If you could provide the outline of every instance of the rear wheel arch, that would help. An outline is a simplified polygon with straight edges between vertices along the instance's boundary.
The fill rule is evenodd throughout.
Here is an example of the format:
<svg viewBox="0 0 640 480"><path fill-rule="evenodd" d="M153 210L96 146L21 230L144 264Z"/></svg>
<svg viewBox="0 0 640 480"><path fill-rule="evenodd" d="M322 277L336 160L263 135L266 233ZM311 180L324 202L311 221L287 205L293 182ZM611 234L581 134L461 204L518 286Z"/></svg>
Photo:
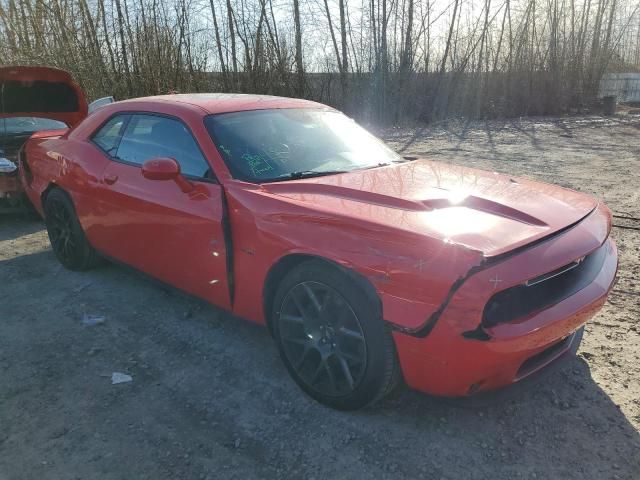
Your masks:
<svg viewBox="0 0 640 480"><path fill-rule="evenodd" d="M43 210L48 196L52 191L56 189L61 191L66 195L67 195L72 202L73 204L73 201L68 193L62 188L55 183L51 182L47 186L40 195L41 203ZM75 204L74 207L75 209Z"/></svg>
<svg viewBox="0 0 640 480"><path fill-rule="evenodd" d="M54 184L50 184L42 195L44 218L47 231L54 253L58 259L68 270L86 270L94 267L101 263L102 259L89 242L77 217L76 209L71 195L63 189Z"/></svg>
<svg viewBox="0 0 640 480"><path fill-rule="evenodd" d="M271 314L273 310L273 303L276 292L280 284L290 271L302 263L310 261L317 261L329 266L352 280L356 286L358 286L382 314L382 304L379 296L374 286L365 276L353 269L342 265L328 258L313 254L293 253L284 256L271 266L266 276L263 288L263 310L269 331L273 334Z"/></svg>
<svg viewBox="0 0 640 480"><path fill-rule="evenodd" d="M70 193L58 184L54 182L50 182L44 190L41 195L41 203L44 211L46 200L50 193L54 191L59 191L67 197L70 202L75 214L77 219L77 214L76 203L74 199Z"/></svg>

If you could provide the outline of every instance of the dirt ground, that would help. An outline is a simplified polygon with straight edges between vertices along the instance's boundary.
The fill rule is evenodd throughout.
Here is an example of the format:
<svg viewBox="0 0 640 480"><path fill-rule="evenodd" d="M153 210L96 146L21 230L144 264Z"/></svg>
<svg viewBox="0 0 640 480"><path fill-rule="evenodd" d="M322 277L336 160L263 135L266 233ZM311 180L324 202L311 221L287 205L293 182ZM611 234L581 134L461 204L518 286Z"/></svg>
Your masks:
<svg viewBox="0 0 640 480"><path fill-rule="evenodd" d="M398 478L458 479L640 479L640 230L613 228L620 251L619 280L605 308L588 324L580 353L537 381L489 397L461 403L439 400L403 389L379 405L357 413L341 413L324 408L305 397L286 374L267 331L114 265L83 273L66 272L54 259L40 221L7 216L0 218L0 480L27 479ZM423 154L442 161L460 163L561 184L600 196L616 214L640 218L640 118L620 116L611 119L583 118L476 123L452 123L429 128L394 128L382 133L403 154ZM124 372L134 377L131 383L111 385L111 372ZM103 325L82 325L83 314L105 316ZM616 218L616 224L640 227L640 222Z"/></svg>

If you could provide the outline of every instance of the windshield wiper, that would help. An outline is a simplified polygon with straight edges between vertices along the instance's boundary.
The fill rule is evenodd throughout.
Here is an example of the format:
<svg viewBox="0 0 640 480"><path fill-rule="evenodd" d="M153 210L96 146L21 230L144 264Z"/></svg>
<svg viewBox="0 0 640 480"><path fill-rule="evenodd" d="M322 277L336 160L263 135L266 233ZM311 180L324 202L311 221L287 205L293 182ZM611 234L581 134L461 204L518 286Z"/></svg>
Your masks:
<svg viewBox="0 0 640 480"><path fill-rule="evenodd" d="M391 165L391 162L378 162L377 164L369 166L362 167L361 169L370 169L388 166Z"/></svg>
<svg viewBox="0 0 640 480"><path fill-rule="evenodd" d="M308 170L291 172L274 178L261 180L264 182L270 182L291 180L317 177L321 176L338 174L351 172L359 170L365 170L387 166L392 164L389 162L380 162L374 165L357 167L350 170Z"/></svg>
<svg viewBox="0 0 640 480"><path fill-rule="evenodd" d="M410 161L414 161L419 159L419 157L415 156L408 155L402 157L402 160L396 160L395 163L404 163Z"/></svg>
<svg viewBox="0 0 640 480"><path fill-rule="evenodd" d="M314 170L308 170L304 171L297 171L291 172L277 177L261 180L264 182L271 182L291 180L316 177L328 175L339 174L348 172L348 170L324 170L320 171Z"/></svg>

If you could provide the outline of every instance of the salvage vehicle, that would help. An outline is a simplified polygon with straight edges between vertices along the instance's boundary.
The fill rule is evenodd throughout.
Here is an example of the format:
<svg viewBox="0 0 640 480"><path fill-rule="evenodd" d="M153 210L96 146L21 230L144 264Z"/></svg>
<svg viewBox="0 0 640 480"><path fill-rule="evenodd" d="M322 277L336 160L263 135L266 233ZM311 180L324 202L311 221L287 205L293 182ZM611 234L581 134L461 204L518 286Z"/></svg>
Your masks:
<svg viewBox="0 0 640 480"><path fill-rule="evenodd" d="M342 113L321 104L298 99L232 94L182 94L135 99L104 106L62 136L31 138L25 146L21 174L29 198L44 217L54 253L65 268L87 270L104 257L125 264L240 316L269 327L291 378L312 398L336 409L357 409L384 397L400 378L416 390L440 396L466 396L514 384L566 356L581 339L583 324L603 306L617 271L617 249L611 237L611 211L593 197L556 186L422 159L402 158Z"/></svg>
<svg viewBox="0 0 640 480"><path fill-rule="evenodd" d="M26 207L24 192L18 178L18 154L23 145L34 133L42 131L55 131L59 133L76 124L87 116L88 108L84 94L68 72L52 67L20 67L0 67L0 213L19 211Z"/></svg>
<svg viewBox="0 0 640 480"><path fill-rule="evenodd" d="M53 67L10 66L0 68L0 213L27 211L30 206L24 193L18 174L18 157L21 148L30 137L42 131L47 138L64 133L68 128L77 124L89 114L105 105L115 102L114 97L110 96L98 99L88 104L84 93L69 72Z"/></svg>

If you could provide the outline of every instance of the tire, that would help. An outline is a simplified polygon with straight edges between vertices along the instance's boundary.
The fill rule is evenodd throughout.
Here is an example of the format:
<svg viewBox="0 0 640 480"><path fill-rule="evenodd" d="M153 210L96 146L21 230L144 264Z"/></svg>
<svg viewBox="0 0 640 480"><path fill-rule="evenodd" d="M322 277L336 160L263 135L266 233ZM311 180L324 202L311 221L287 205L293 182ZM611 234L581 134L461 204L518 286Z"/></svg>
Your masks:
<svg viewBox="0 0 640 480"><path fill-rule="evenodd" d="M96 266L100 261L100 257L87 240L78 219L72 202L67 193L60 189L56 188L49 192L46 198L44 207L46 228L54 254L63 266L70 270L78 271L87 270Z"/></svg>
<svg viewBox="0 0 640 480"><path fill-rule="evenodd" d="M320 261L312 260L301 263L287 274L278 287L273 304L271 319L275 339L281 357L292 378L302 390L320 403L339 410L355 410L374 403L392 391L400 377L394 342L387 326L383 320L378 302L371 298L352 276L331 265Z"/></svg>

